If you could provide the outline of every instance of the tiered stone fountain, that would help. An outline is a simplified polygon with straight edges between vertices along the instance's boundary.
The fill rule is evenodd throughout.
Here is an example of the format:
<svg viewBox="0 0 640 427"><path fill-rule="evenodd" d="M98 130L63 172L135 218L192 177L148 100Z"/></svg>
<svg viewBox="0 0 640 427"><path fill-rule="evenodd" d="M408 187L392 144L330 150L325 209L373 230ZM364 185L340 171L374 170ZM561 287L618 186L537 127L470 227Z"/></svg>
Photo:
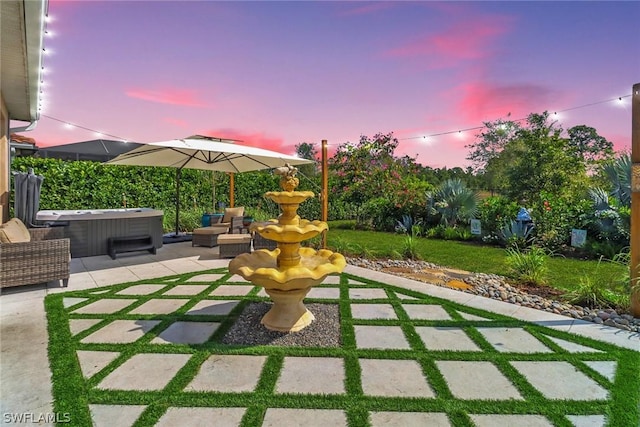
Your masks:
<svg viewBox="0 0 640 427"><path fill-rule="evenodd" d="M315 195L311 191L295 191L299 182L296 177L297 169L288 165L275 171L281 176L280 185L284 191L276 192L267 192L264 196L280 205L281 213L277 221L251 224L250 230L258 233L263 237L277 242L277 249L272 251L261 249L249 254L242 254L230 261L229 268L230 273L238 274L254 284L263 287L274 303L271 308L263 317L261 322L267 329L284 332L296 332L310 325L314 319L313 314L303 305L303 300L312 287L321 283L329 274L341 272L347 264L343 255L324 249L317 251L311 248L301 247L300 243L314 237L328 229L326 222L301 219L297 213L299 205Z"/></svg>

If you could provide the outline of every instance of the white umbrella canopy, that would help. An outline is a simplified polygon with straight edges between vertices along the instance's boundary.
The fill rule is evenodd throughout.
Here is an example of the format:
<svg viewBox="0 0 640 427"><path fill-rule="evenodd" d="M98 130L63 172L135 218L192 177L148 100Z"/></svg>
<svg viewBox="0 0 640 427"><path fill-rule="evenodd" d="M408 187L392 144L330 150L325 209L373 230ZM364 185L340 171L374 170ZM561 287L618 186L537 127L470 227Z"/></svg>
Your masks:
<svg viewBox="0 0 640 427"><path fill-rule="evenodd" d="M314 161L265 149L235 144L236 140L198 135L194 135L186 138L145 144L128 152L119 155L105 163L119 165L172 167L177 169L176 176L176 227L175 236L178 236L179 204L179 188L180 172L182 168L238 173L274 168L283 166L287 163L293 166L303 164L314 163Z"/></svg>
<svg viewBox="0 0 640 427"><path fill-rule="evenodd" d="M145 166L156 166L217 171L235 173L280 167L287 163L294 165L313 163L313 161L264 149L236 144L234 140L195 135L186 138L159 142L149 143L120 155L106 163L111 164Z"/></svg>

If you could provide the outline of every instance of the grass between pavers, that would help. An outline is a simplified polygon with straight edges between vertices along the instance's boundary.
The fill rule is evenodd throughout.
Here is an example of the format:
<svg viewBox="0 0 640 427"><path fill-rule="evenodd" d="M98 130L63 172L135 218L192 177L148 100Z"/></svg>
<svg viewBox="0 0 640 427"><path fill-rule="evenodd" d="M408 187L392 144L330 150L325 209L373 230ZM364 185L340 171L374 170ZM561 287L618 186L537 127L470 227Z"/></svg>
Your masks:
<svg viewBox="0 0 640 427"><path fill-rule="evenodd" d="M639 424L640 378L638 371L640 353L450 302L415 292L345 274L341 275L340 287L341 348L318 348L226 345L220 341L247 303L268 300L257 296L260 288L256 287L246 296L207 296L230 277L225 268L80 291L74 291L49 295L45 300L48 321L50 366L52 371L54 411L71 414L71 425L86 426L92 424L88 404L147 405L135 426L152 426L171 406L247 407L241 426L260 426L269 407L332 409L344 410L350 426L368 426L370 411L445 412L454 426L473 426L469 414L541 414L557 426L572 426L566 415L605 414L609 426L635 426ZM610 393L609 399L585 401L547 399L511 365L511 361L567 361ZM384 397L365 395L362 386L359 358L417 360L434 394L434 398ZM468 400L455 398L437 367L437 361L490 361L514 386L525 400ZM190 359L162 391L133 391L97 389L96 385L135 354L140 353L174 353L191 354ZM255 391L238 393L182 391L197 374L202 363L213 354L263 355L267 357ZM345 394L333 395L276 393L275 389L285 358L290 356L343 358L345 368ZM475 327L522 327L554 352L550 353L499 353ZM175 320L188 321L214 321L222 323L207 342L198 345L150 344L151 340ZM114 320L152 320L161 322L135 342L129 344L81 343L82 339ZM460 327L482 351L436 351L427 349L415 330L416 326ZM356 348L355 325L400 326L412 349L405 350ZM76 350L113 351L121 354L89 379L83 378ZM390 303L398 316L397 320L369 319L353 319L350 304L354 303ZM174 313L163 315L127 314L152 298L184 299L189 301ZM228 316L184 315L201 300L241 300ZM135 303L113 314L82 314L70 312L106 297L113 299L136 299ZM439 304L446 310L452 320L410 320L402 304ZM224 274L218 281L207 283L202 292L192 296L163 295L167 290L181 284L199 284L186 280L204 273ZM389 299L349 300L349 278L362 282L364 287L385 289ZM617 369L613 382L588 366L584 361L616 361ZM137 284L162 284L167 286L149 295L115 295L119 291ZM593 348L603 352L569 353L547 337L554 337ZM69 319L102 319L98 323L74 336L69 329ZM63 302L64 297L81 297L89 299L65 309ZM483 317L491 321L464 320L460 312ZM311 302L336 303L328 299L307 299ZM401 299L399 295L418 299Z"/></svg>

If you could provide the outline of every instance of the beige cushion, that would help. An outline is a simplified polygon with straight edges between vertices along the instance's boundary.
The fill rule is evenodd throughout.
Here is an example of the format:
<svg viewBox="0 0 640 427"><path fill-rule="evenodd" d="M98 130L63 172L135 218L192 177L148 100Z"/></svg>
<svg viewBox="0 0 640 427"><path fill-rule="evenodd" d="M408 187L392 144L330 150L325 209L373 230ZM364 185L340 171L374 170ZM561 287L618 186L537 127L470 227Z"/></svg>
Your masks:
<svg viewBox="0 0 640 427"><path fill-rule="evenodd" d="M235 207L233 208L225 208L224 215L224 216L221 222L224 223L230 223L232 217L240 216L244 216L244 207Z"/></svg>
<svg viewBox="0 0 640 427"><path fill-rule="evenodd" d="M193 230L193 234L200 235L207 235L222 234L227 232L227 229L222 227L205 227L201 228L197 228Z"/></svg>
<svg viewBox="0 0 640 427"><path fill-rule="evenodd" d="M218 237L218 244L221 245L228 244L247 243L251 243L251 234L223 234Z"/></svg>
<svg viewBox="0 0 640 427"><path fill-rule="evenodd" d="M22 221L17 218L13 218L4 224L0 225L0 243L12 243L29 242L31 239L29 232L27 228Z"/></svg>

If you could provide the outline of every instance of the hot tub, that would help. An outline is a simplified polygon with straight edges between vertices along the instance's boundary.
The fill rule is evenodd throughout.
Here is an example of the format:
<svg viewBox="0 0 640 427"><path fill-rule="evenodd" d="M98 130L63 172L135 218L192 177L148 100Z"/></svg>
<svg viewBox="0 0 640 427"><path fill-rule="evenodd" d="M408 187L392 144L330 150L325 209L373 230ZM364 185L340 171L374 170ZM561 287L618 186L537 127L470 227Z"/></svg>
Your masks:
<svg viewBox="0 0 640 427"><path fill-rule="evenodd" d="M163 230L162 225L163 211L146 208L127 208L121 209L60 210L44 210L37 213L36 220L49 223L53 225L65 225L65 236L70 239L71 257L82 257L108 254L108 238L113 237L128 237L148 235L152 238L153 245L157 248L162 247Z"/></svg>

